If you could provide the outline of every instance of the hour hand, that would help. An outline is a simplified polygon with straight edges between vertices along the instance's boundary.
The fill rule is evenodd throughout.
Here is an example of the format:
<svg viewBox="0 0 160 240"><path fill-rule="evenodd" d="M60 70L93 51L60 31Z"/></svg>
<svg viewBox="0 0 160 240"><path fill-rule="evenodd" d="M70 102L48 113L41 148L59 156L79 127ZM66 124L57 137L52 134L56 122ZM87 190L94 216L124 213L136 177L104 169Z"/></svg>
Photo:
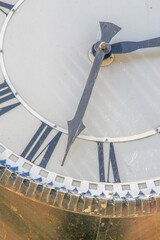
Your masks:
<svg viewBox="0 0 160 240"><path fill-rule="evenodd" d="M117 43L111 45L111 50L113 54L120 54L127 53L135 51L139 49L145 48L160 47L160 37L156 38L142 41L134 42L130 41L126 41Z"/></svg>

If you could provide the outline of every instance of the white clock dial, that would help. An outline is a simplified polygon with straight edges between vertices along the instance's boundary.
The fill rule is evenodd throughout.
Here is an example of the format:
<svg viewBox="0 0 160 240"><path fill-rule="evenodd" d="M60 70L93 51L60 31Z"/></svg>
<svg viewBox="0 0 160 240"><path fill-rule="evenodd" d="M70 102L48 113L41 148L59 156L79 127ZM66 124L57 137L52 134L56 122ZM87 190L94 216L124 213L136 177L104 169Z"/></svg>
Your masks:
<svg viewBox="0 0 160 240"><path fill-rule="evenodd" d="M58 3L54 1L47 0L44 7L44 2L40 0L38 4L36 0L26 0L20 7L11 19L7 27L3 43L4 61L7 73L12 84L24 101L37 113L50 122L55 124L67 130L67 121L71 120L76 109L87 79L91 66L88 53L93 44L97 42L100 36L99 21L109 21L115 23L123 29L111 40L114 42L129 40L135 41L142 40L159 36L159 29L157 25L158 19L158 11L160 3L156 1L151 8L143 1L140 3L136 1L129 6L126 0L120 2L114 1L85 1L78 2L72 1L66 2L62 0ZM159 91L160 83L159 79L160 75L158 69L160 48L153 49L141 50L130 54L116 56L114 62L108 67L102 68L95 86L92 97L84 118L84 122L86 126L84 134L99 137L120 137L142 133L156 127L160 124L160 116L159 103L160 95ZM127 4L127 10L124 9L125 4ZM86 12L83 10L85 5Z"/></svg>
<svg viewBox="0 0 160 240"><path fill-rule="evenodd" d="M107 182L132 184L133 181L138 187L138 182L159 178L160 132L160 110L159 106L160 98L160 73L159 69L160 57L160 48L143 49L128 54L116 55L113 62L109 66L101 68L83 120L86 128L73 144L63 167L61 165L67 142L67 121L72 119L76 110L90 71L92 64L89 58L89 52L94 44L101 38L99 21L113 23L123 29L112 38L112 43L123 41L139 41L159 37L160 31L157 23L160 19L159 14L160 4L158 0L149 2L136 0L130 4L125 0L118 2L114 0L89 0L85 1L63 0L45 1L27 0L19 0L16 5L3 2L2 7L8 15L2 12L5 21L2 27L0 38L1 56L0 107L0 142L9 149L16 153L21 161L30 162L53 173L88 182ZM146 192L151 190L146 183ZM141 188L130 187L131 190Z"/></svg>

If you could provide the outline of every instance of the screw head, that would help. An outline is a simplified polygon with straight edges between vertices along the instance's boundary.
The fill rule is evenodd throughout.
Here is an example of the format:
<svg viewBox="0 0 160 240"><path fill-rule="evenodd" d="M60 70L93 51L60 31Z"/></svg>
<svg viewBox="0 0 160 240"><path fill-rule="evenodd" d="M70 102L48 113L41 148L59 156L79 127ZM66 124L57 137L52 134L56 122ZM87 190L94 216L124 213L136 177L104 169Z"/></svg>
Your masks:
<svg viewBox="0 0 160 240"><path fill-rule="evenodd" d="M107 43L105 42L101 42L99 45L99 49L104 50L106 50L107 46Z"/></svg>

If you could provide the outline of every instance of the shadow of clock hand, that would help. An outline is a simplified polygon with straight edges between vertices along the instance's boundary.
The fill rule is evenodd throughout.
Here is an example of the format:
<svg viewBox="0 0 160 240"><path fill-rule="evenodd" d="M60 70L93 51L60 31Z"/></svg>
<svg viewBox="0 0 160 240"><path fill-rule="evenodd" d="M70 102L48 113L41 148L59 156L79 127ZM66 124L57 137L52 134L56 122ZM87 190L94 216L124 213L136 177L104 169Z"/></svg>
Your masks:
<svg viewBox="0 0 160 240"><path fill-rule="evenodd" d="M111 45L111 50L113 54L120 54L127 53L135 51L139 49L145 48L160 47L160 37L156 38L142 41L134 42L130 41L126 41L117 43Z"/></svg>
<svg viewBox="0 0 160 240"><path fill-rule="evenodd" d="M100 43L90 72L86 85L81 98L77 109L74 118L70 121L68 121L68 141L64 157L61 166L63 166L66 158L71 146L77 137L85 128L85 127L82 121L88 104L90 99L93 88L99 72L101 65L102 62L107 51L107 45L104 41L108 43L112 38L115 35L120 31L119 27L111 23L100 22L101 31L101 35L102 35Z"/></svg>

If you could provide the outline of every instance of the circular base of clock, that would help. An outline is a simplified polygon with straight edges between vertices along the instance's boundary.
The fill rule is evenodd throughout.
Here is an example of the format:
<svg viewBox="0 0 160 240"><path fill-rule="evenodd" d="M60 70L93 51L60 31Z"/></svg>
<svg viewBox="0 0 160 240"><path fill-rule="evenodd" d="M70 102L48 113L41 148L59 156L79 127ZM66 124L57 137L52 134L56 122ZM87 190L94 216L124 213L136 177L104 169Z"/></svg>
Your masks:
<svg viewBox="0 0 160 240"><path fill-rule="evenodd" d="M111 56L108 58L103 60L102 64L100 65L103 67L105 67L111 64L114 60L114 56L112 53ZM89 52L89 58L91 62L94 62L95 57L91 49Z"/></svg>

